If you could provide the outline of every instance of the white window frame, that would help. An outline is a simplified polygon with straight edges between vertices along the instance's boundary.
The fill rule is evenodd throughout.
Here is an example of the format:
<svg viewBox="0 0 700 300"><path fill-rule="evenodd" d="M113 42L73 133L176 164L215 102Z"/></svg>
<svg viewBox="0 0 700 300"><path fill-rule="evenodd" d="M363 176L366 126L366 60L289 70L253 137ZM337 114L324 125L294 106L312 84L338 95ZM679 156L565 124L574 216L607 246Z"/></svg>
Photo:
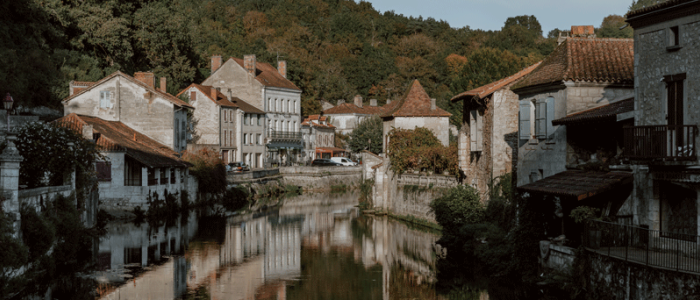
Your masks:
<svg viewBox="0 0 700 300"><path fill-rule="evenodd" d="M100 108L110 108L111 96L111 92L109 91L100 91L100 100L99 102Z"/></svg>

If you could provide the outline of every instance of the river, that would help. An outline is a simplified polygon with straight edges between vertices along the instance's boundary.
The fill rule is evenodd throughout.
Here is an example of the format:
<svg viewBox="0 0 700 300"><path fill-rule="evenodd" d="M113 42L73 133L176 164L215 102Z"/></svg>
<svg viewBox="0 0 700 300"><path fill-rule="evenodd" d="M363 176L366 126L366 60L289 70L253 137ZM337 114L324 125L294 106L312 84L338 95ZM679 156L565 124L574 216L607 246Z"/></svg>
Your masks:
<svg viewBox="0 0 700 300"><path fill-rule="evenodd" d="M287 199L282 207L262 212L226 217L201 217L194 212L163 225L124 223L107 225L107 234L100 239L97 258L99 271L93 274L100 282L98 289L101 299L448 299L436 291L436 259L435 242L439 237L439 233L394 220L385 216L362 215L356 207L358 195L346 193L342 194L307 194ZM472 289L459 298L475 299L489 299L486 290Z"/></svg>

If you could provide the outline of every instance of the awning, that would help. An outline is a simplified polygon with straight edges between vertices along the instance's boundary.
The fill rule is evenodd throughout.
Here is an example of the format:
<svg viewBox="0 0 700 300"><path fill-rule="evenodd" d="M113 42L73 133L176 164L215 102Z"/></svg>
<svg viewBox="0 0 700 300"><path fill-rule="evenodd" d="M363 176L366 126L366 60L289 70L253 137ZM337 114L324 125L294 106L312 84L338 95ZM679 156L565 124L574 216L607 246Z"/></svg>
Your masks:
<svg viewBox="0 0 700 300"><path fill-rule="evenodd" d="M300 144L288 143L271 143L267 145L268 150L273 151L273 150L292 149L303 149L303 148Z"/></svg>
<svg viewBox="0 0 700 300"><path fill-rule="evenodd" d="M632 183L633 177L632 173L628 172L580 171L582 170L570 170L545 178L529 184L518 187L521 192L538 193L577 198L577 200L582 200L604 192L612 190Z"/></svg>

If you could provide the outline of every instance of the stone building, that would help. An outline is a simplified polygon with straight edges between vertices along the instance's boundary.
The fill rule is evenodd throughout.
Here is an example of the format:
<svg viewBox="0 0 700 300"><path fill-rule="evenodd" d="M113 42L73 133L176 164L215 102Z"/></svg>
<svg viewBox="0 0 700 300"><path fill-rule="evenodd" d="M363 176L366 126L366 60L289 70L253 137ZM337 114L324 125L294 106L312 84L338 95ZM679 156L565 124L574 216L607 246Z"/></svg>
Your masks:
<svg viewBox="0 0 700 300"><path fill-rule="evenodd" d="M108 121L118 121L177 152L185 150L186 146L187 110L194 108L187 103L165 92L166 88L166 79L161 77L159 89L154 86L154 74L149 72L138 72L132 77L118 71L94 83L83 83L70 82L70 96L62 101L65 115L73 113L81 115L95 117Z"/></svg>
<svg viewBox="0 0 700 300"><path fill-rule="evenodd" d="M489 190L492 183L500 176L512 173L517 165L518 135L518 96L510 90L511 86L534 70L540 63L536 63L513 75L477 88L458 94L451 99L452 102L463 101L463 125L458 134L458 147L459 169L463 172L465 177L464 182L479 190L482 201L487 202L490 194Z"/></svg>
<svg viewBox="0 0 700 300"><path fill-rule="evenodd" d="M421 85L418 80L414 80L404 97L398 101L394 101L384 106L380 116L383 120L383 152L386 153L386 148L388 144L388 133L393 128L397 128L413 130L417 127L424 127L431 130L444 146L449 146L449 121L450 113L436 106L436 100L430 98Z"/></svg>
<svg viewBox="0 0 700 300"><path fill-rule="evenodd" d="M287 67L285 61L278 61L278 68L274 68L269 64L256 61L255 55L245 55L243 59L235 58L230 58L222 64L222 56L212 56L211 65L212 74L202 82L202 85L218 88L222 93L227 94L230 89L233 96L239 98L256 108L265 112L265 116L263 141L267 148L264 160L272 162L291 162L299 159L302 147L302 142L300 130L301 122L301 91L294 83L287 79Z"/></svg>
<svg viewBox="0 0 700 300"><path fill-rule="evenodd" d="M668 1L627 13L627 21L634 29L635 71L634 126L625 131L625 157L629 158L634 174L633 202L630 209L633 224L647 226L651 229L672 233L690 235L695 242L700 227L698 198L700 177L698 171L697 137L700 120L700 41L700 1Z"/></svg>
<svg viewBox="0 0 700 300"><path fill-rule="evenodd" d="M304 153L302 156L305 162L309 162L317 158L328 158L338 156L342 156L346 150L335 147L335 126L328 123L328 119L326 116L316 115L311 115L302 122L302 133L304 144Z"/></svg>
<svg viewBox="0 0 700 300"><path fill-rule="evenodd" d="M187 162L181 160L178 153L165 145L132 128L123 122L114 120L105 120L100 117L80 115L71 113L53 122L58 126L69 128L82 134L84 138L93 141L106 160L96 162L96 173L99 183L100 208L111 209L124 209L131 210L138 206L145 210L148 209L147 197L156 191L162 200L166 192L179 195L185 191L193 198L197 193L197 186L196 179L189 175Z"/></svg>
<svg viewBox="0 0 700 300"><path fill-rule="evenodd" d="M324 110L322 115L330 117L330 123L336 127L337 132L347 135L351 133L363 119L376 115L380 115L383 111L383 107L377 106L377 99L371 99L369 105L367 106L363 104L363 99L360 95L356 95L353 100L353 103L345 103L344 100L338 100L337 106Z"/></svg>
<svg viewBox="0 0 700 300"><path fill-rule="evenodd" d="M198 121L195 131L198 138L189 146L193 148L206 147L219 151L224 162L244 161L254 168L262 167L262 158L265 151L263 141L263 128L265 113L261 110L232 95L230 91L225 95L215 87L192 84L176 96L187 95L189 102L194 108L194 118Z"/></svg>

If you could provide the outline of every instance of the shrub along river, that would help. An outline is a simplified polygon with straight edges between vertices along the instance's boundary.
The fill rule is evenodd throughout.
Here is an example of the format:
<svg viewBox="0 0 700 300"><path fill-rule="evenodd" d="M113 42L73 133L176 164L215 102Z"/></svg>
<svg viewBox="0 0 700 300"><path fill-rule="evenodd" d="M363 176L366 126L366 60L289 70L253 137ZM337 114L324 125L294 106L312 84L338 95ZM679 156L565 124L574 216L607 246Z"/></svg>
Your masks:
<svg viewBox="0 0 700 300"><path fill-rule="evenodd" d="M283 206L262 212L243 214L226 217L204 217L195 212L159 225L155 224L114 223L107 226L107 234L100 238L98 252L96 256L98 270L90 276L98 279L96 288L99 299L515 299L500 291L504 296L489 297L488 281L484 278L463 284L457 288L437 289L437 259L443 252L435 245L440 233L382 216L363 215L355 206L358 195L351 193L339 194L307 194L286 199Z"/></svg>

